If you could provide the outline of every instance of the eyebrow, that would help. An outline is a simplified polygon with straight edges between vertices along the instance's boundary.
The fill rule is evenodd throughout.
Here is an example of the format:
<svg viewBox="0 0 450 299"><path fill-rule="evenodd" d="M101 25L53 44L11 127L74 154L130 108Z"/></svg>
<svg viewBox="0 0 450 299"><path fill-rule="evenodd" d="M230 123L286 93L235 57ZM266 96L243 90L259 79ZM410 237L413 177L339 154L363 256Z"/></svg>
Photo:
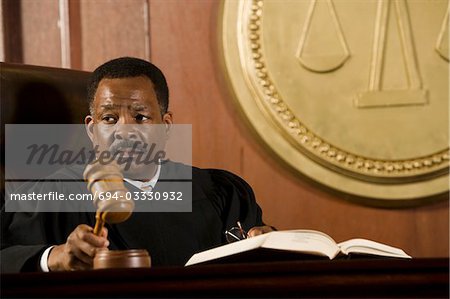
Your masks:
<svg viewBox="0 0 450 299"><path fill-rule="evenodd" d="M134 103L133 103L128 107L131 107L133 110L138 111L142 111L147 110L147 107L145 105Z"/></svg>
<svg viewBox="0 0 450 299"><path fill-rule="evenodd" d="M142 111L147 110L147 107L145 105L133 103L133 104L127 106L130 108L135 111ZM107 103L108 104L104 104L100 105L100 109L101 108L104 110L111 110L115 108L120 108L122 105Z"/></svg>

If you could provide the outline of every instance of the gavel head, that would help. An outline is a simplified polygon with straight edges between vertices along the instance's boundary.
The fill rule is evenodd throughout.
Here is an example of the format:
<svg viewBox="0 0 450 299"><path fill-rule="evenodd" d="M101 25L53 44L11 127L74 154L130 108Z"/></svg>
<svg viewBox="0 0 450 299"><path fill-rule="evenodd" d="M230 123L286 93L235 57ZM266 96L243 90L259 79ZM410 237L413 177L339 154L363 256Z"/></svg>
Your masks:
<svg viewBox="0 0 450 299"><path fill-rule="evenodd" d="M108 223L119 223L128 219L132 214L134 207L134 202L131 200L127 200L127 190L123 181L123 176L117 163L113 161L104 165L97 160L89 164L88 164L84 172L84 178L87 182L89 191L94 195L94 203L98 212L102 213L103 220Z"/></svg>

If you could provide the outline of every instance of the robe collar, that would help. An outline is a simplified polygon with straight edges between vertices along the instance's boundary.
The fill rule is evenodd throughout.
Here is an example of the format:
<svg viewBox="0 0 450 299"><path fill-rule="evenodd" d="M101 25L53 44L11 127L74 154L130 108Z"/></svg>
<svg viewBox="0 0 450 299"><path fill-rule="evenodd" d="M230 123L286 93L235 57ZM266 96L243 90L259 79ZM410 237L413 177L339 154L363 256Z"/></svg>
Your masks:
<svg viewBox="0 0 450 299"><path fill-rule="evenodd" d="M146 182L124 178L124 180L137 188L144 191L149 191L153 190L159 178L161 170L161 163L157 163L158 165L156 173L150 181L144 181Z"/></svg>

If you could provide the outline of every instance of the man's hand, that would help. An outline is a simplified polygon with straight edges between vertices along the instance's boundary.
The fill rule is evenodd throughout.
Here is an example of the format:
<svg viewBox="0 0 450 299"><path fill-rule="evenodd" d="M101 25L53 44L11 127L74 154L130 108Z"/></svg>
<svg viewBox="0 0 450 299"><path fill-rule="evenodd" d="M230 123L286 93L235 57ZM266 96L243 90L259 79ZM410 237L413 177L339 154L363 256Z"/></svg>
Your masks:
<svg viewBox="0 0 450 299"><path fill-rule="evenodd" d="M48 266L51 271L67 271L92 269L94 257L98 249L107 249L109 242L107 239L107 229L103 228L100 236L93 235L93 229L87 225L81 224L69 235L65 244L55 246L51 251L48 258Z"/></svg>
<svg viewBox="0 0 450 299"><path fill-rule="evenodd" d="M253 237L276 230L274 227L270 226L257 226L259 227L254 227L249 230L247 234L248 236L249 237Z"/></svg>

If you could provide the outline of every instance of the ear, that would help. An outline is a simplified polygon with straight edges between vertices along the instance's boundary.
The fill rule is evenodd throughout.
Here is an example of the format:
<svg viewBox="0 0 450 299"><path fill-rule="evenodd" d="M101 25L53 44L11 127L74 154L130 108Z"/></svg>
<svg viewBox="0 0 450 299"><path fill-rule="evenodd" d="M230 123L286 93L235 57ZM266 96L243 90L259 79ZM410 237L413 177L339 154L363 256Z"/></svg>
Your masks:
<svg viewBox="0 0 450 299"><path fill-rule="evenodd" d="M164 114L162 119L164 124L166 125L166 133L168 134L170 132L173 122L173 113L170 111L169 111Z"/></svg>
<svg viewBox="0 0 450 299"><path fill-rule="evenodd" d="M93 131L94 125L94 121L91 115L87 115L84 120L85 126L86 131L92 143L94 140L93 141L94 136Z"/></svg>

